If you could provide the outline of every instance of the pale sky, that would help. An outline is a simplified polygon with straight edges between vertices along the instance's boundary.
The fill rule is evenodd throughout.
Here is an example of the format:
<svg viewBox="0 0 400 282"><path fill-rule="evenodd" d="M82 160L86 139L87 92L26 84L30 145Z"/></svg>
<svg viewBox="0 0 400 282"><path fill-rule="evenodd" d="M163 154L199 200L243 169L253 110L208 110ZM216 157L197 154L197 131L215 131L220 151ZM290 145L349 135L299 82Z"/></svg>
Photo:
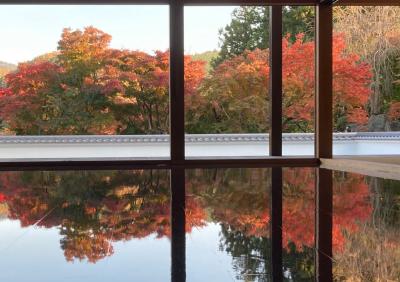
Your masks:
<svg viewBox="0 0 400 282"><path fill-rule="evenodd" d="M169 32L168 27L169 11L168 6L144 6L110 5L102 6L89 5L85 6L37 5L0 5L0 61L15 63L26 61L42 54L56 50L59 39L63 28L68 27L74 29L92 25L113 36L111 46L115 48L121 48L139 50L150 52L157 50L166 50L169 46ZM218 49L218 30L230 22L231 14L235 7L185 7L185 52L191 54Z"/></svg>

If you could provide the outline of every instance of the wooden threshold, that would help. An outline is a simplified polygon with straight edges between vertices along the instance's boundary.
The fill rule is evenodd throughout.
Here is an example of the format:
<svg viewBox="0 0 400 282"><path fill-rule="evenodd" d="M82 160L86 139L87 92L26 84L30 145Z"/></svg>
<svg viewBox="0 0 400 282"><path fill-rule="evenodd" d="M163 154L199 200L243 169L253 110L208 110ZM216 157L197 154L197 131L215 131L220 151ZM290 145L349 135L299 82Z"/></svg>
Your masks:
<svg viewBox="0 0 400 282"><path fill-rule="evenodd" d="M391 156L345 156L335 157L332 159L321 159L321 168L343 171L362 174L375 177L397 180L400 180L400 155L395 155Z"/></svg>

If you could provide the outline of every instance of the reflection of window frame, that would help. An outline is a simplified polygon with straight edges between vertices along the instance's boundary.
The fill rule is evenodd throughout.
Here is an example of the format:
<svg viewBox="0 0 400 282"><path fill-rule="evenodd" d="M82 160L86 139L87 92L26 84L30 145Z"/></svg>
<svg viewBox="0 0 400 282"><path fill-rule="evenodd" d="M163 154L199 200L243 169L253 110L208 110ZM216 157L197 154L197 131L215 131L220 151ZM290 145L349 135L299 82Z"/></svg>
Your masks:
<svg viewBox="0 0 400 282"><path fill-rule="evenodd" d="M90 164L100 166L106 163L141 165L183 165L187 166L224 165L230 164L243 165L249 164L268 165L319 166L319 158L332 158L332 73L332 5L400 5L398 0L252 0L0 0L0 5L7 4L13 5L20 4L119 4L146 5L169 5L170 9L170 136L170 160L127 160L79 161L62 162L65 164L78 165ZM270 31L271 37L271 73L270 90L271 96L270 153L271 157L253 159L243 158L234 159L202 160L185 158L184 95L184 5L271 5ZM306 157L286 158L282 157L282 50L279 40L282 36L282 9L283 5L299 5L316 6L316 53L315 60L316 64L315 131L315 153L313 157L305 158ZM37 166L38 162L18 162L27 166ZM15 165L15 162L3 162L1 166ZM58 163L54 162L39 162L43 165Z"/></svg>

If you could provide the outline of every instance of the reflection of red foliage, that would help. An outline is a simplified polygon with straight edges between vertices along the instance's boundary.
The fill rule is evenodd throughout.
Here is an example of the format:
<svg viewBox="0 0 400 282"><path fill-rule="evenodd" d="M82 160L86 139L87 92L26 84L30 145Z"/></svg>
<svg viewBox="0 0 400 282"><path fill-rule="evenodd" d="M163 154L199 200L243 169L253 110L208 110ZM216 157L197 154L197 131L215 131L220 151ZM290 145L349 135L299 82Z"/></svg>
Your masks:
<svg viewBox="0 0 400 282"><path fill-rule="evenodd" d="M216 211L215 217L221 221L221 222L229 224L234 230L239 230L248 236L255 236L259 237L263 236L267 236L269 228L270 214L268 208L263 211L256 211L251 214L240 214L236 211L228 210L224 212L223 210Z"/></svg>
<svg viewBox="0 0 400 282"><path fill-rule="evenodd" d="M103 235L98 234L95 236L83 236L75 238L71 240L66 241L64 245L64 254L67 261L72 261L76 259L82 260L87 259L89 262L94 263L101 259L102 259L113 254L114 250L108 238Z"/></svg>
<svg viewBox="0 0 400 282"><path fill-rule="evenodd" d="M302 169L291 169L285 170L284 177L285 182L293 191L294 195L284 197L283 218L283 241L285 247L289 242L293 242L300 251L303 246L313 247L314 243L314 222L315 214L314 210L315 206L314 189L315 178L313 169L304 168ZM346 174L341 178L337 177L338 173L334 173L333 202L333 228L332 232L333 240L333 247L335 251L341 251L345 243L343 232L355 232L359 231L359 222L365 222L370 218L372 211L372 206L368 201L369 193L368 186L364 181L364 177L360 175L350 174Z"/></svg>
<svg viewBox="0 0 400 282"><path fill-rule="evenodd" d="M77 259L81 260L86 259L90 262L94 262L113 253L112 242L123 240L129 240L133 238L143 238L155 233L158 238L170 235L170 205L169 196L162 193L147 192L146 188L141 192L135 186L130 190L132 194L122 195L118 193L119 183L115 190L111 187L105 186L98 191L103 193L103 197L84 199L87 190L92 187L82 187L82 194L75 195L68 201L69 196L62 192L58 192L59 178L58 174L53 174L54 182L44 183L43 178L39 177L36 181L23 181L23 173L19 172L0 173L1 195L6 196L9 212L9 218L19 220L22 227L34 225L48 228L58 226L63 237L62 244L67 260ZM91 180L94 186L102 183L103 176L96 179L96 175L88 175L87 179ZM139 177L141 173L127 172L128 177ZM145 193L142 197L139 193Z"/></svg>
<svg viewBox="0 0 400 282"><path fill-rule="evenodd" d="M191 232L193 228L197 228L202 227L206 225L206 213L205 209L202 208L198 200L197 202L193 197L188 196L187 198L186 196L185 210L185 214L186 224L185 229L187 233Z"/></svg>
<svg viewBox="0 0 400 282"><path fill-rule="evenodd" d="M79 236L68 241L64 242L64 254L67 261L73 261L76 259L82 260L86 259L92 263L96 263L97 261L113 254L113 248L108 238L102 234L94 236Z"/></svg>
<svg viewBox="0 0 400 282"><path fill-rule="evenodd" d="M157 238L170 237L171 233L170 218L170 201L167 189L158 193L148 189L142 189L137 184L120 189L120 184L98 188L102 193L100 197L84 199L85 191L81 196L58 194L59 176L54 177L55 181L46 183L48 189L43 188L43 181L24 181L21 172L0 173L1 190L0 195L0 202L7 201L9 218L19 220L22 226L36 225L46 227L59 226L63 237L62 244L67 260L84 259L94 262L113 253L112 242L129 240L133 238L142 238L155 234ZM186 198L186 232L191 232L193 228L205 226L210 219L228 225L234 230L242 231L246 236L269 237L270 208L269 203L268 180L263 173L256 171L224 183L225 177L221 178L217 188L209 189L211 180L207 179L207 174L196 174L193 180L186 183L188 194ZM284 169L283 200L283 246L288 249L291 242L301 251L304 246L314 247L314 236L315 174L312 168ZM359 222L365 222L371 217L372 207L368 200L369 194L368 186L360 175L334 173L333 214L333 244L335 251L341 251L345 243L343 232L359 232ZM98 181L89 176L94 186L107 179L106 183L111 183L113 179L101 176ZM127 174L128 178L138 176Z"/></svg>
<svg viewBox="0 0 400 282"><path fill-rule="evenodd" d="M312 247L314 244L314 239L315 199L314 195L315 185L315 170L311 168L304 168L300 169L285 169L283 175L284 183L283 194L283 246L288 249L290 241L294 244L298 250L302 250L303 246Z"/></svg>
<svg viewBox="0 0 400 282"><path fill-rule="evenodd" d="M333 200L333 246L334 250L339 251L343 249L345 243L345 239L342 232L347 232L352 233L359 232L360 227L359 223L362 223L368 220L371 216L373 208L369 201L370 193L367 185L364 181L364 176L353 174L346 174L345 178L341 179L337 179L334 181Z"/></svg>
<svg viewBox="0 0 400 282"><path fill-rule="evenodd" d="M231 175L229 170L225 171L201 171L195 172L187 178L186 186L187 194L201 204L203 210L207 210L210 219L217 222L227 225L232 229L242 232L247 236L267 236L269 229L270 214L269 210L268 185L264 182L268 180L268 170L259 169L249 170L244 169L239 173L232 173Z"/></svg>
<svg viewBox="0 0 400 282"><path fill-rule="evenodd" d="M306 247L314 248L315 216L315 169L311 168L283 169L283 194L283 247L289 250L289 244L293 243L299 251ZM269 237L270 210L269 205L270 200L260 193L257 198L252 197L248 187L242 189L228 189L219 183L219 188L223 191L227 190L223 203L217 200L213 201L205 201L201 199L203 208L211 211L211 218L228 225L233 229L242 231L246 236L260 236ZM343 232L359 232L359 222L364 222L370 218L373 206L366 200L369 196L368 186L364 181L364 177L347 173L341 180L335 172L334 185L334 196L333 201L334 211L333 220L334 224L333 233L333 246L336 251L342 250L345 242ZM203 189L207 189L206 181L202 184L199 180L195 187L189 186L189 193L206 194L207 199L211 197ZM257 186L264 187L268 185L265 179L258 179ZM243 184L251 179L251 175L242 180ZM192 185L189 181L186 185ZM240 187L241 183L235 183Z"/></svg>

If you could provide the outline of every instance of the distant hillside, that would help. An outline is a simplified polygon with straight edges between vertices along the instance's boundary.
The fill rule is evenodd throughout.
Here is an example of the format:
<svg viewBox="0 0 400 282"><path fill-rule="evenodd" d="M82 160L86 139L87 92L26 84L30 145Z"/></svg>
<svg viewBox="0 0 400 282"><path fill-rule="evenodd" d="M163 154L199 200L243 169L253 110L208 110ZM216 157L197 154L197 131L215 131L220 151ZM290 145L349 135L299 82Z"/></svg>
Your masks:
<svg viewBox="0 0 400 282"><path fill-rule="evenodd" d="M211 66L210 64L212 60L213 59L217 57L219 52L214 50L215 51L207 51L205 52L192 55L193 60L199 60L206 61L207 63L206 68L207 72L209 72L211 68Z"/></svg>
<svg viewBox="0 0 400 282"><path fill-rule="evenodd" d="M0 62L0 77L1 77L10 72L15 70L17 67L16 65L8 63L1 61Z"/></svg>

